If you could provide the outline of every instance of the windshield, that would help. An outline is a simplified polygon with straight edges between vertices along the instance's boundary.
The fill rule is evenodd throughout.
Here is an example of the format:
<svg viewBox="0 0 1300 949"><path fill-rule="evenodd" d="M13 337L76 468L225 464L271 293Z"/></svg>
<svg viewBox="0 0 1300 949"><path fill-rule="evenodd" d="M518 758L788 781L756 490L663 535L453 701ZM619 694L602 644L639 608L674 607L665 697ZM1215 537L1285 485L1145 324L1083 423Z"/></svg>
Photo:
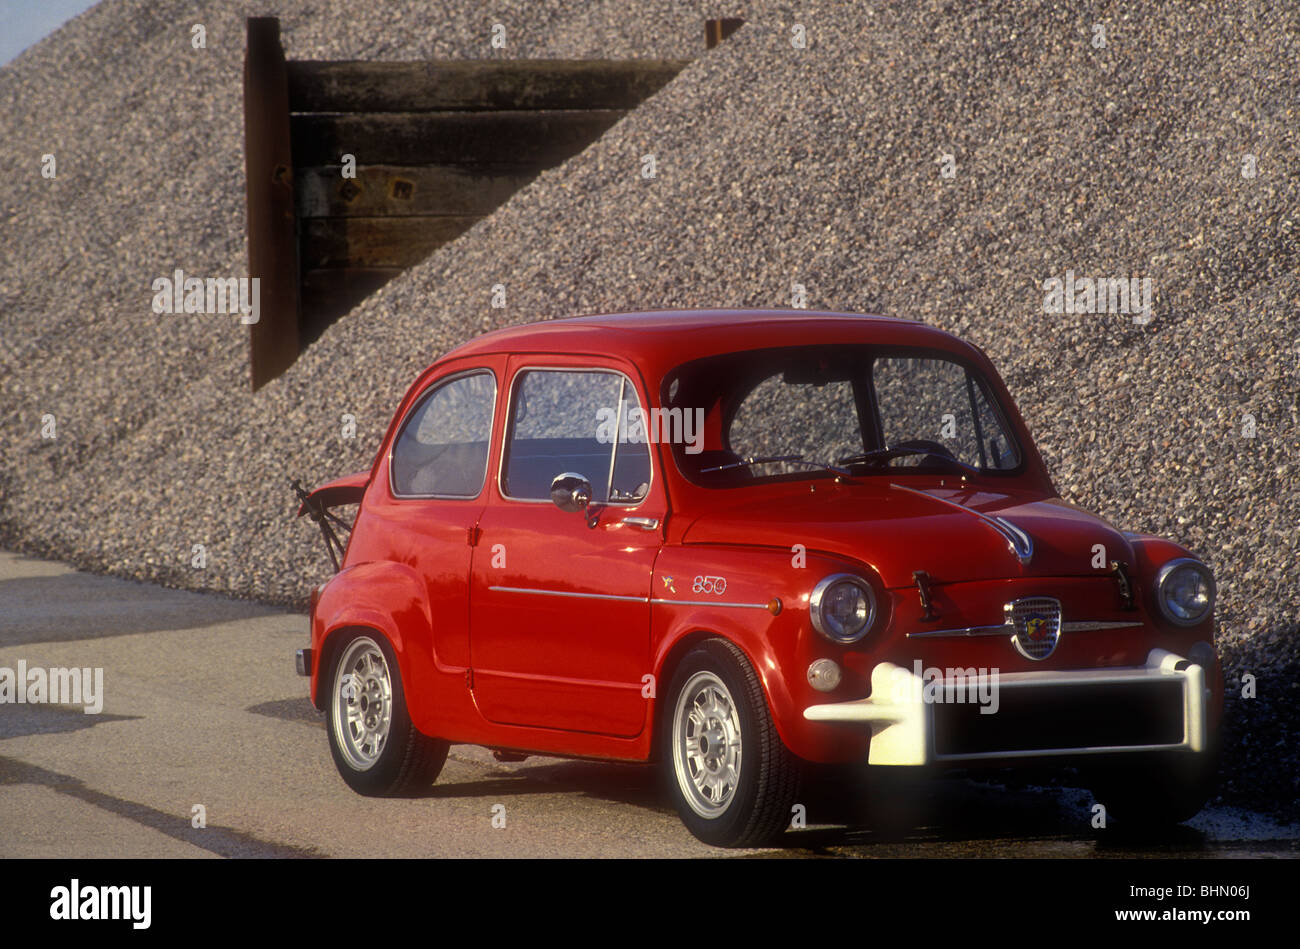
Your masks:
<svg viewBox="0 0 1300 949"><path fill-rule="evenodd" d="M932 472L984 474L1009 473L1021 468L1021 450L982 374L949 355L926 350L852 346L803 347L735 353L686 363L666 376L661 396L664 408L702 416L702 435L693 443L673 442L673 454L682 473L695 484L720 487L763 480L823 477L836 472L853 476Z"/></svg>

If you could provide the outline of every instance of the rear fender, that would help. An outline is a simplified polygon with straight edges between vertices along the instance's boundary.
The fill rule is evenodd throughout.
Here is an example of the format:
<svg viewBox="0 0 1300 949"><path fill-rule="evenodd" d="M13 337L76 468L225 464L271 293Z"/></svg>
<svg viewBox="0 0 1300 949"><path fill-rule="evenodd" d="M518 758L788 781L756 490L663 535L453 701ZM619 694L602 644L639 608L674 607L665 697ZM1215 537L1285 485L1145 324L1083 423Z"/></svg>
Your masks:
<svg viewBox="0 0 1300 949"><path fill-rule="evenodd" d="M373 561L344 568L324 585L312 614L312 643L314 652L320 659L314 665L311 681L311 695L314 706L323 711L328 688L321 685L321 677L328 677L333 660L333 651L347 631L358 628L373 630L388 639L396 655L412 718L418 722L426 719L427 691L412 684L431 682L434 668L431 617L422 582L411 567L389 561Z"/></svg>

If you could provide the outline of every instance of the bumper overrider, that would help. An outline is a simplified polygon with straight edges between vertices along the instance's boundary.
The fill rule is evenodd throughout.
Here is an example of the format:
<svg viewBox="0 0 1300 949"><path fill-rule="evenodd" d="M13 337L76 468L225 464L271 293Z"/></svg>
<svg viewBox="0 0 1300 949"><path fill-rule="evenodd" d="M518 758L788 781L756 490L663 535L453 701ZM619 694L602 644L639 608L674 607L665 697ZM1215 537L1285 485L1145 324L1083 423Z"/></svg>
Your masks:
<svg viewBox="0 0 1300 949"><path fill-rule="evenodd" d="M953 762L1165 751L1206 752L1210 695L1206 669L1197 662L1167 650L1152 648L1143 666L1059 671L1037 671L987 675L984 670L921 670L919 662L912 670L884 661L872 669L870 698L809 706L803 716L810 721L870 726L872 734L868 761L873 765L920 766Z"/></svg>

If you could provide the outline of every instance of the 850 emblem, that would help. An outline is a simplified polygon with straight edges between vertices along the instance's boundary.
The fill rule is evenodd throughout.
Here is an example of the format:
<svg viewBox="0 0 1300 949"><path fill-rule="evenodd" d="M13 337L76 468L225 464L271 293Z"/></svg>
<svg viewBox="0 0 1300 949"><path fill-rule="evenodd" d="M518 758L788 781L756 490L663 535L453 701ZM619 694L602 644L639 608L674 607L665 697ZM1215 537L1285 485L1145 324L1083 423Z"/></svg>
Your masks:
<svg viewBox="0 0 1300 949"><path fill-rule="evenodd" d="M695 576L693 583L693 592L700 593L707 593L720 595L724 593L727 586L727 582L725 578L716 576Z"/></svg>

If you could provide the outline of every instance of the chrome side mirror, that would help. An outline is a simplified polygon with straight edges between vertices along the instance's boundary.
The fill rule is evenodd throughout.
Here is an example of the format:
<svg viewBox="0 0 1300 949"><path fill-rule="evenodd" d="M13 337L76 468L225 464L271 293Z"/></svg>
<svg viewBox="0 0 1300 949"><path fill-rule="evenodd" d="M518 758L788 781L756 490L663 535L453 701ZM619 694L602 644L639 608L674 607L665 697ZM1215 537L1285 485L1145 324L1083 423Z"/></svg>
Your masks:
<svg viewBox="0 0 1300 949"><path fill-rule="evenodd" d="M560 510L571 513L582 511L591 503L592 489L589 481L581 474L566 472L555 477L551 483L550 492L551 500Z"/></svg>

